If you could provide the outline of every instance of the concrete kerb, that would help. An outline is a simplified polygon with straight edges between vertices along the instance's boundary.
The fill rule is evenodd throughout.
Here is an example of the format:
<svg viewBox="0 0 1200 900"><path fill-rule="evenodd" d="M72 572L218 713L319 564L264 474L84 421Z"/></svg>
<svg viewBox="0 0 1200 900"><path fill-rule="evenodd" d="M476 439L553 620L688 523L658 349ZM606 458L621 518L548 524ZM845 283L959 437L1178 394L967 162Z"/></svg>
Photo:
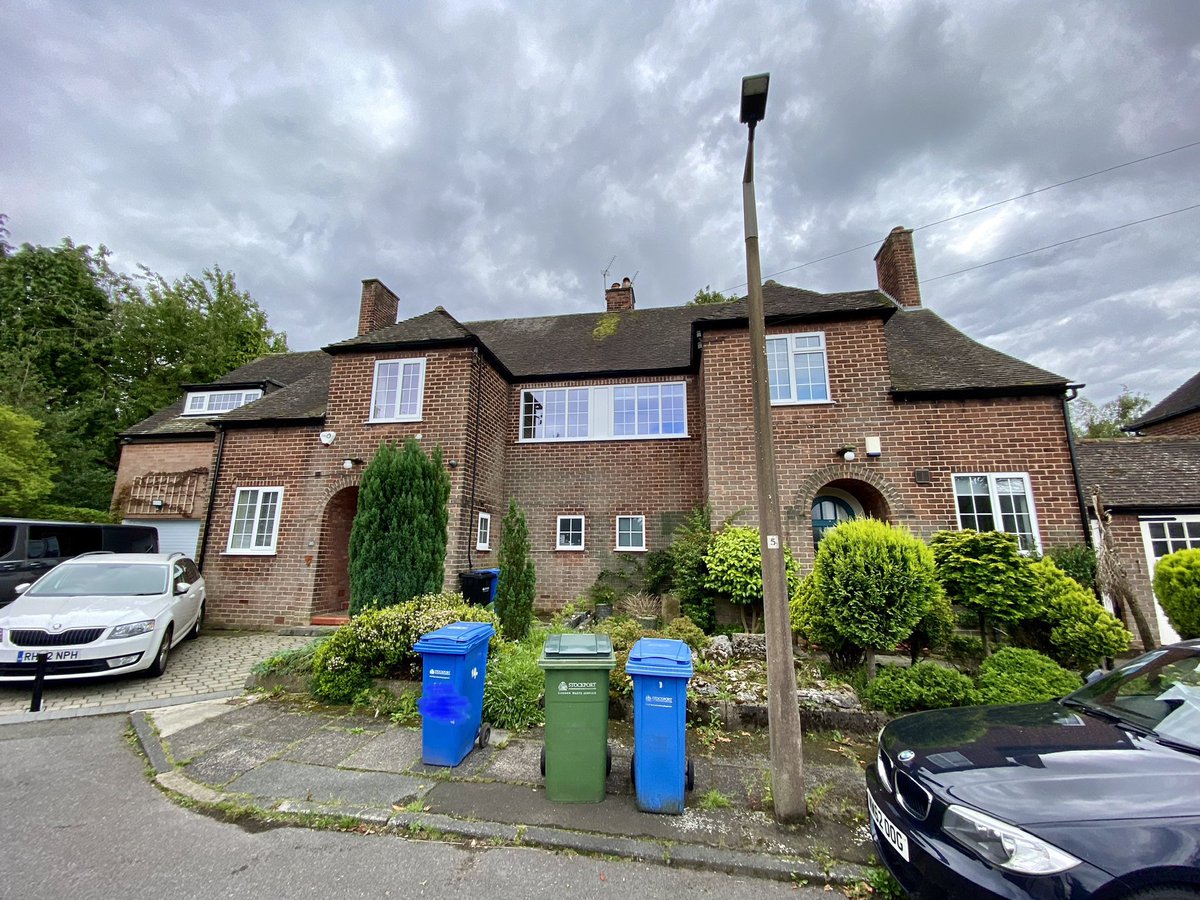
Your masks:
<svg viewBox="0 0 1200 900"><path fill-rule="evenodd" d="M399 834L432 833L458 839L502 845L538 847L542 849L611 857L772 880L847 885L868 879L868 868L843 862L824 868L811 860L752 853L675 842L621 837L542 826L524 826L464 819L439 814L283 800L264 807L259 798L218 790L195 782L173 767L163 750L161 739L146 715L139 711L130 716L141 747L157 773L155 780L163 789L210 808L228 803L256 806L264 812L301 816L318 816L357 821L369 827L392 830Z"/></svg>
<svg viewBox="0 0 1200 900"><path fill-rule="evenodd" d="M129 713L144 710L186 705L209 700L221 700L239 696L243 693L239 690L229 690L196 695L144 699L103 706L48 710L0 715L0 726L95 716Z"/></svg>

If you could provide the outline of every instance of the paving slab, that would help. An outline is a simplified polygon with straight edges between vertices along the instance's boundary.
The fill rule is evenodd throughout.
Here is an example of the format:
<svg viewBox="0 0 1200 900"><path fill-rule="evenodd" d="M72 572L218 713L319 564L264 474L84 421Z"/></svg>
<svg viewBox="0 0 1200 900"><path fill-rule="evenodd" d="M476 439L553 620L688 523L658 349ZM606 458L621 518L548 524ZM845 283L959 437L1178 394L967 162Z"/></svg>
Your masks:
<svg viewBox="0 0 1200 900"><path fill-rule="evenodd" d="M253 738L233 738L213 751L186 765L184 770L191 779L213 786L222 786L260 765L284 751L287 745L266 742Z"/></svg>
<svg viewBox="0 0 1200 900"><path fill-rule="evenodd" d="M340 762L341 766L354 769L401 773L409 770L420 763L421 749L421 737L418 731L401 728L378 734L360 750Z"/></svg>
<svg viewBox="0 0 1200 900"><path fill-rule="evenodd" d="M344 761L378 736L370 733L354 733L340 729L325 727L290 746L279 758L295 762L330 765L342 765Z"/></svg>
<svg viewBox="0 0 1200 900"><path fill-rule="evenodd" d="M271 760L238 777L227 785L228 791L260 797L374 807L402 806L419 796L427 784L411 777L389 773L357 771L278 760Z"/></svg>

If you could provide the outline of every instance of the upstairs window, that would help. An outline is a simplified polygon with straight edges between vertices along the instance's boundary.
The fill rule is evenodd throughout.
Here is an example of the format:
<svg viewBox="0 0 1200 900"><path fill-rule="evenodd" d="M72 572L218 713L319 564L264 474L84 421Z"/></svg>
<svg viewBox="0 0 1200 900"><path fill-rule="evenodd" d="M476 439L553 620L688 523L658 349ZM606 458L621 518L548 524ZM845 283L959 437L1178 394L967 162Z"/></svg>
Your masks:
<svg viewBox="0 0 1200 900"><path fill-rule="evenodd" d="M1022 552L1040 552L1036 519L1028 476L1021 473L1004 473L1000 474L955 474L953 479L959 528L980 531L1002 531L1016 536Z"/></svg>
<svg viewBox="0 0 1200 900"><path fill-rule="evenodd" d="M283 487L261 487L257 488L239 488L237 492L231 526L227 552L247 554L275 554Z"/></svg>
<svg viewBox="0 0 1200 900"><path fill-rule="evenodd" d="M632 385L603 385L575 388L549 388L523 390L521 399L520 441L524 442L543 441L568 441L687 437L686 390L683 381Z"/></svg>
<svg viewBox="0 0 1200 900"><path fill-rule="evenodd" d="M191 392L187 394L183 416L218 415L238 408L261 398L263 393L260 389L242 390Z"/></svg>
<svg viewBox="0 0 1200 900"><path fill-rule="evenodd" d="M775 405L790 404L823 403L830 400L825 340L823 332L812 332L767 337L766 348L771 403Z"/></svg>
<svg viewBox="0 0 1200 900"><path fill-rule="evenodd" d="M423 401L423 387L426 359L416 359L376 361L370 422L400 422L421 421Z"/></svg>

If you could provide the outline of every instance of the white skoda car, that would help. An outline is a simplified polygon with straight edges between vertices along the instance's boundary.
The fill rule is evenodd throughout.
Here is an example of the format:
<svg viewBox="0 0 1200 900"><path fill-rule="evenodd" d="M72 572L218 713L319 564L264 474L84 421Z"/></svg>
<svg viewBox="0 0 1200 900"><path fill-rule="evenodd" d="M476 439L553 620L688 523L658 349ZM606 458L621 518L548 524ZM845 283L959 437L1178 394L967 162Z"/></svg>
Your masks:
<svg viewBox="0 0 1200 900"><path fill-rule="evenodd" d="M45 654L46 679L85 678L144 671L157 678L165 671L172 648L185 638L199 635L205 607L204 581L195 564L181 554L142 554L88 553L64 562L31 584L17 585L18 598L0 612L0 682L33 680L40 655Z"/></svg>

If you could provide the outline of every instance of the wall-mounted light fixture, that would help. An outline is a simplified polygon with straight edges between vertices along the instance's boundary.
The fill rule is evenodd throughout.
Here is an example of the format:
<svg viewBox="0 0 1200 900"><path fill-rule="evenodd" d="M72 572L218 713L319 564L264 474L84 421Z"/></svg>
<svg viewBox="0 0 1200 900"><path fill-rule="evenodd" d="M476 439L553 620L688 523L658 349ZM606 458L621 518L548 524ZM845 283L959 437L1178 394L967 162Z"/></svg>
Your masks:
<svg viewBox="0 0 1200 900"><path fill-rule="evenodd" d="M447 464L448 468L452 470L457 469L459 462L455 459L450 459Z"/></svg>
<svg viewBox="0 0 1200 900"><path fill-rule="evenodd" d="M851 462L856 458L856 454L853 445L846 445L835 449L835 454L841 457L846 462Z"/></svg>
<svg viewBox="0 0 1200 900"><path fill-rule="evenodd" d="M156 510L161 510L165 505L162 499L155 498L150 501L150 505Z"/></svg>
<svg viewBox="0 0 1200 900"><path fill-rule="evenodd" d="M347 470L351 469L356 465L361 465L364 459L358 458L347 458L343 460L342 467Z"/></svg>

